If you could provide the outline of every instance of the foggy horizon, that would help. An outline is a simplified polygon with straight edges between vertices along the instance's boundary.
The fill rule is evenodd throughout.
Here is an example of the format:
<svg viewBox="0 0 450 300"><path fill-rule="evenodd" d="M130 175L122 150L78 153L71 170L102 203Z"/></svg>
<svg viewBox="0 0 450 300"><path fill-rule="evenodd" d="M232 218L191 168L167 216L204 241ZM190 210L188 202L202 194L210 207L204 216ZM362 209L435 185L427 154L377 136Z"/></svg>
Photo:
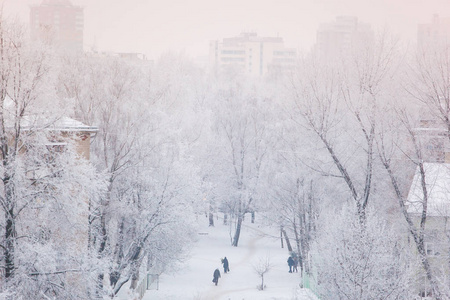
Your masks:
<svg viewBox="0 0 450 300"><path fill-rule="evenodd" d="M450 300L450 0L307 0L231 0L227 1L189 0L1 0L0 49L0 299L125 300L215 299L302 300L432 300Z"/></svg>
<svg viewBox="0 0 450 300"><path fill-rule="evenodd" d="M162 3L146 0L121 1L117 0L70 0L72 5L84 7L84 50L94 49L103 52L131 52L144 53L149 59L155 59L165 52L181 52L193 57L208 56L209 41L237 36L242 32L254 32L261 36L271 37L276 36L282 37L286 47L295 48L302 52L308 52L316 41L316 33L320 24L332 22L339 16L356 16L359 22L369 24L374 31L386 28L406 42L415 43L418 24L431 22L434 14L438 14L442 18L448 18L449 14L441 13L449 10L450 2L443 0L422 1L418 0L411 1L401 0L390 1L380 0L373 2L366 0L359 1L355 0L308 0L300 2L293 0L276 1L231 0L226 3L213 1L199 0L189 1L169 0ZM17 17L23 23L28 24L30 6L40 4L43 0L1 0L5 16L13 18Z"/></svg>

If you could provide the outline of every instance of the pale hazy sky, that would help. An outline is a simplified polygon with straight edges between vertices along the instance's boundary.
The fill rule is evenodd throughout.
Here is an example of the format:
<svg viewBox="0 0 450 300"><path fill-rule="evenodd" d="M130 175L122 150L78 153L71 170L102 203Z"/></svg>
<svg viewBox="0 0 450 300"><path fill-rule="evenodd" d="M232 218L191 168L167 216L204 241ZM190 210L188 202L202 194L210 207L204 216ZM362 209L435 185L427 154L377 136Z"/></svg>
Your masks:
<svg viewBox="0 0 450 300"><path fill-rule="evenodd" d="M431 22L432 15L437 13L444 18L450 17L450 0L224 0L220 1L214 0L71 0L72 4L84 7L85 26L84 31L85 48L95 45L98 50L122 52L142 52L155 59L163 52L169 50L182 51L189 55L207 55L209 41L238 35L241 31L252 31L261 36L279 36L284 38L285 45L307 51L315 42L316 31L320 23L331 22L339 15L356 16L363 22L371 24L374 29L385 27L407 39L415 39L417 24ZM40 4L42 0L0 0L4 5L4 13L8 16L18 16L24 22L29 23L29 5Z"/></svg>

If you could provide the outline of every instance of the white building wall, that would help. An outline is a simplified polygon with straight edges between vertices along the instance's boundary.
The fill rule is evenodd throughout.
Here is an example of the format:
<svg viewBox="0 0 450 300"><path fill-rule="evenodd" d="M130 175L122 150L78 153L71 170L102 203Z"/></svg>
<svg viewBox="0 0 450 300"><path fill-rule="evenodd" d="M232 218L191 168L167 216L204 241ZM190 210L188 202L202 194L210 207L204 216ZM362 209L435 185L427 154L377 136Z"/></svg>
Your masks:
<svg viewBox="0 0 450 300"><path fill-rule="evenodd" d="M237 69L245 73L257 76L261 76L265 75L276 67L281 71L293 68L296 62L296 50L291 48L285 48L282 38L276 37L259 37L253 33L244 33L237 37L224 39L223 41L214 41L210 42L209 60L211 68L216 72L221 72L229 68Z"/></svg>

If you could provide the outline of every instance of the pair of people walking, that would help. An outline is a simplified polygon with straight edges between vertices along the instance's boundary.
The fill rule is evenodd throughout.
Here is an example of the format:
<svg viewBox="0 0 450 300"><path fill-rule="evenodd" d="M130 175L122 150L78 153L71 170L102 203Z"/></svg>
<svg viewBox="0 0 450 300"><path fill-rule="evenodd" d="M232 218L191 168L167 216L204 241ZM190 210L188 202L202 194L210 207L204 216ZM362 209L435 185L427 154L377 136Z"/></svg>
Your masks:
<svg viewBox="0 0 450 300"><path fill-rule="evenodd" d="M296 272L298 272L298 259L296 255L292 255L288 258L287 262L289 267L289 273Z"/></svg>
<svg viewBox="0 0 450 300"><path fill-rule="evenodd" d="M218 285L218 281L221 276L220 272L218 268L216 268L213 274L213 278L212 282L215 283L216 287ZM225 256L221 261L223 265L224 273L228 273L230 271L229 267L229 263L227 258Z"/></svg>

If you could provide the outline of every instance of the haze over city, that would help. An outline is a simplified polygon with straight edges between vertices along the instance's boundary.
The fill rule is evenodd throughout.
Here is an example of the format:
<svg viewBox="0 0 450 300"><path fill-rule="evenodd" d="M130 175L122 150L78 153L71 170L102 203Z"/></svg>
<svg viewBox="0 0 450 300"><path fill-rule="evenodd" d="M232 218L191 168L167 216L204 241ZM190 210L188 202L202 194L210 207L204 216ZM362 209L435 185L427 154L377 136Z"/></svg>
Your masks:
<svg viewBox="0 0 450 300"><path fill-rule="evenodd" d="M117 300L319 300L450 300L450 0L227 0L0 0L0 299Z"/></svg>
<svg viewBox="0 0 450 300"><path fill-rule="evenodd" d="M302 1L290 0L273 1L269 0L260 1L250 0L240 1L236 0L222 1L195 0L191 1L177 0L158 1L144 0L73 0L71 4L84 7L84 48L88 50L123 52L138 52L146 54L150 58L156 58L162 53L168 51L182 52L194 56L206 56L208 52L208 41L235 36L244 31L256 32L261 36L279 36L283 38L286 46L296 48L302 51L308 51L314 43L319 24L333 21L338 16L356 16L360 22L368 23L376 30L387 27L391 32L399 34L403 40L414 42L418 24L430 22L434 13L447 18L446 12L450 11L450 2L445 0L395 0L391 1L383 0L372 1L368 0L306 0ZM24 24L29 22L30 5L40 4L42 0L2 0L4 14L9 17L18 17Z"/></svg>

